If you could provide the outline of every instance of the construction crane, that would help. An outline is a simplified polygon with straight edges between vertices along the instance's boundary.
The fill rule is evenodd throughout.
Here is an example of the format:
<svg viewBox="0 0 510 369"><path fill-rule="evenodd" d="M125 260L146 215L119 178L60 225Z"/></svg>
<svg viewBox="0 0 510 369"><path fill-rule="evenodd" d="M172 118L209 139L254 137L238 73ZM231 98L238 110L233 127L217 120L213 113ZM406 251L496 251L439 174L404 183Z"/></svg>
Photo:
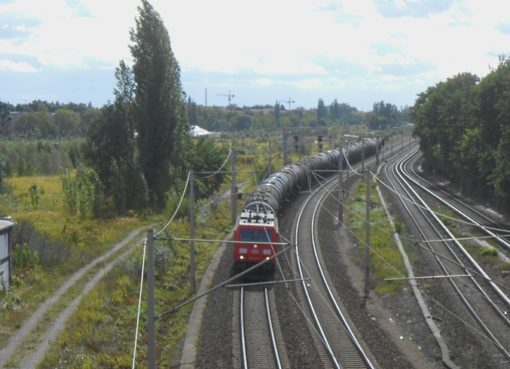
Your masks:
<svg viewBox="0 0 510 369"><path fill-rule="evenodd" d="M230 93L232 92L229 90L227 94L216 94L219 96L227 96L228 100L228 106L232 105L231 104L231 99L235 97L235 95Z"/></svg>
<svg viewBox="0 0 510 369"><path fill-rule="evenodd" d="M290 111L291 107L291 103L292 104L296 102L290 98L287 100L277 100L277 104L281 103L285 103L288 104L289 108Z"/></svg>

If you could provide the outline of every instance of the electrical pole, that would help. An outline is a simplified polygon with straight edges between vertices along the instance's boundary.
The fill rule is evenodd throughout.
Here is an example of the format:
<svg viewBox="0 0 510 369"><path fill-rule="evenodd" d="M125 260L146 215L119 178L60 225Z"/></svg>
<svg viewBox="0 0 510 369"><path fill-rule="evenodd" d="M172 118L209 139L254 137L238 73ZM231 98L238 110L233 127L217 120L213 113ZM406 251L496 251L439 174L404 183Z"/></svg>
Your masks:
<svg viewBox="0 0 510 369"><path fill-rule="evenodd" d="M276 100L275 106L275 110L276 126L278 130L280 127L280 105L278 101L279 100Z"/></svg>
<svg viewBox="0 0 510 369"><path fill-rule="evenodd" d="M342 146L340 146L339 150L340 154L338 160L339 181L338 198L338 205L339 203L338 214L339 225L340 227L343 223L343 209L344 193L343 172L343 157Z"/></svg>
<svg viewBox="0 0 510 369"><path fill-rule="evenodd" d="M268 143L269 161L268 165L269 171L270 172L272 172L272 151L271 138L272 137L268 136Z"/></svg>
<svg viewBox="0 0 510 369"><path fill-rule="evenodd" d="M288 164L288 154L287 139L287 135L285 129L282 130L283 148L283 164L284 166Z"/></svg>
<svg viewBox="0 0 510 369"><path fill-rule="evenodd" d="M365 140L363 136L362 139L362 165L361 172L363 173L365 169Z"/></svg>
<svg viewBox="0 0 510 369"><path fill-rule="evenodd" d="M384 148L382 148L381 151L381 160L384 161ZM381 139L382 145L383 146L385 147L386 143L386 140L383 138Z"/></svg>
<svg viewBox="0 0 510 369"><path fill-rule="evenodd" d="M232 175L231 192L231 219L232 225L236 225L237 215L237 193L236 160L236 150L234 149L232 150L231 161L231 171Z"/></svg>
<svg viewBox="0 0 510 369"><path fill-rule="evenodd" d="M376 170L379 165L379 137L376 137Z"/></svg>
<svg viewBox="0 0 510 369"><path fill-rule="evenodd" d="M363 307L366 307L366 303L368 299L369 295L370 283L370 225L370 172L368 169L365 173L366 177L366 215L365 238L365 256L364 260L365 274L364 290Z"/></svg>
<svg viewBox="0 0 510 369"><path fill-rule="evenodd" d="M149 369L156 369L156 351L155 328L155 318L154 277L154 250L153 245L154 237L153 230L149 229L147 233L147 274L147 321L148 343L148 349L147 356Z"/></svg>
<svg viewBox="0 0 510 369"><path fill-rule="evenodd" d="M189 212L190 234L190 251L190 284L191 292L194 293L196 292L195 269L195 250L194 243L193 239L195 238L195 225L194 206L195 202L194 195L194 172L191 168L190 175L189 203Z"/></svg>

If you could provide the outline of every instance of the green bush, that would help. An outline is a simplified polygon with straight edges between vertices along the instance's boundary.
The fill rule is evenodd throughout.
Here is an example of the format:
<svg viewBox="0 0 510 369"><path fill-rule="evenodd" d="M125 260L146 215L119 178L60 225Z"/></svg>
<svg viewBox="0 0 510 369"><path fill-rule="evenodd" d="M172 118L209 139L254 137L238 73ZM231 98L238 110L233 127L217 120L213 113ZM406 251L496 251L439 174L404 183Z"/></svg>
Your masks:
<svg viewBox="0 0 510 369"><path fill-rule="evenodd" d="M29 268L35 266L39 261L39 256L37 251L31 250L27 244L23 244L21 245L14 245L12 252L12 263L14 271L21 269Z"/></svg>

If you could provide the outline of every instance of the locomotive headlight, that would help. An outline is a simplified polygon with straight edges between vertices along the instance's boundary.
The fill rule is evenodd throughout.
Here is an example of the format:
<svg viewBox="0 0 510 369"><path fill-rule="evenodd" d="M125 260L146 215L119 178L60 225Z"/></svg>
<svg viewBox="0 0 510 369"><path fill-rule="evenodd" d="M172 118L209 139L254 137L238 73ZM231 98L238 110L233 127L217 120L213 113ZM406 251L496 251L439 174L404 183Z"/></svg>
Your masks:
<svg viewBox="0 0 510 369"><path fill-rule="evenodd" d="M242 254L240 257L240 260L243 260L244 258L244 256Z"/></svg>
<svg viewBox="0 0 510 369"><path fill-rule="evenodd" d="M253 247L256 248L259 246L256 244L254 244Z"/></svg>

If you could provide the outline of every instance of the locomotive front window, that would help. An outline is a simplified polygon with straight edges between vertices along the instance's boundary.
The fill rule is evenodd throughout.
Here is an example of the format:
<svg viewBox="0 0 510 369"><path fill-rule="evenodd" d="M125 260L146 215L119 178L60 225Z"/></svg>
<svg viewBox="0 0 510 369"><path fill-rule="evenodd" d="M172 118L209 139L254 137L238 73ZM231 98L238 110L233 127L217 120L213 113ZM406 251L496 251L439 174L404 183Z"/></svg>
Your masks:
<svg viewBox="0 0 510 369"><path fill-rule="evenodd" d="M249 229L241 229L240 234L240 239L241 241L252 242L271 242L270 236L270 232L265 230Z"/></svg>

